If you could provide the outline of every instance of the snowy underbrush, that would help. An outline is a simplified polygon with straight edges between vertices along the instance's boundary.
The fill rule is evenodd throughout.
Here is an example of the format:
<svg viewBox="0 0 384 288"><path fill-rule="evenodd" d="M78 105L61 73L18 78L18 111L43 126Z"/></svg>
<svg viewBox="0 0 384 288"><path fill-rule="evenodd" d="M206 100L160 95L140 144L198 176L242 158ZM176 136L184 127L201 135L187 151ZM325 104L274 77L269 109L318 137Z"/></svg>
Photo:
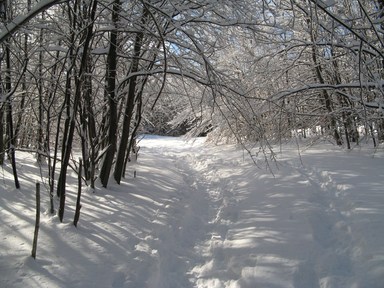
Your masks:
<svg viewBox="0 0 384 288"><path fill-rule="evenodd" d="M42 191L42 213L36 261L31 256L35 211L35 181L41 181L39 168L30 154L17 153L21 190L14 189L10 164L3 166L0 190L0 287L131 287L166 288L177 287L220 288L288 287L303 288L382 288L384 281L384 199L383 150L364 147L347 151L327 143L306 146L302 151L293 143L275 147L277 162L270 162L269 166L264 165L265 154L252 160L247 153L236 145L204 145L205 138L197 138L192 141L169 137L146 136L138 143L141 147L138 162L128 168L126 179L120 185L112 184L106 189L98 187L95 191L84 189L80 219L77 229L72 225L77 191L76 174L69 175L67 202L63 223L59 222L57 216L49 214L49 197L44 185Z"/></svg>

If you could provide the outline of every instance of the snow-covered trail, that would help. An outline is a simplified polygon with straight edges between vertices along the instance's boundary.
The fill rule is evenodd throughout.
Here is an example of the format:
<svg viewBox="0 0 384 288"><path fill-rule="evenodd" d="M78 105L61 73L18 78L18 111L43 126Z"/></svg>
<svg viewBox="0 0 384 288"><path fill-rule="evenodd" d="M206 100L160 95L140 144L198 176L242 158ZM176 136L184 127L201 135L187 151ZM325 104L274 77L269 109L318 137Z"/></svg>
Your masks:
<svg viewBox="0 0 384 288"><path fill-rule="evenodd" d="M183 217L176 221L178 229L183 231L181 239L178 233L167 233L165 239L171 240L184 254L188 270L186 275L193 287L342 287L381 287L384 279L383 249L380 243L384 231L379 219L383 219L384 204L381 186L383 178L376 168L383 166L380 157L373 159L364 153L349 153L329 147L305 152L300 161L291 149L286 150L272 176L271 172L257 169L250 160L242 155L242 151L231 146L221 147L204 147L200 145L191 146L185 143L170 144L169 139L164 146L154 146L156 153L161 154L174 162L178 172L182 174L188 196ZM161 261L161 267L168 267L168 271L179 271L173 262ZM177 287L166 281L155 282L155 287Z"/></svg>
<svg viewBox="0 0 384 288"><path fill-rule="evenodd" d="M243 151L232 145L218 146L204 145L204 138L189 143L180 138L147 136L139 144L141 148L138 163L130 166L122 185L111 184L108 189L97 188L95 192L87 191L83 192L81 218L77 229L72 224L76 191L76 179L71 177L64 223L59 223L57 217L44 213L41 224L36 262L29 256L32 241L34 217L34 180L40 180L39 169L27 154L18 155L25 162L20 164L22 190L13 190L10 165L3 169L3 187L0 194L0 287L58 287L193 288L285 288L289 287L302 288L383 288L384 278L384 197L383 152L367 150L347 152L325 144L307 150L298 158L295 147L285 146L277 166L272 165L274 176L267 170L257 168ZM48 197L44 195L43 206L48 208Z"/></svg>
<svg viewBox="0 0 384 288"><path fill-rule="evenodd" d="M141 147L142 154L141 163L151 159L155 159L156 166L164 172L169 173L168 178L178 181L172 187L176 192L174 200L166 203L158 218L164 219L163 224L161 221L154 226L153 234L148 244L155 253L153 269L148 269L148 279L144 286L150 288L194 287L190 279L190 269L199 257L194 250L195 244L204 240L210 229L209 227L212 216L212 200L208 192L209 185L201 174L192 166L195 155L200 153L202 147L200 143L188 143L178 138L160 138L151 136L144 140ZM139 175L147 172L143 170L143 165L139 165L138 170ZM153 173L152 167L149 167L149 173Z"/></svg>

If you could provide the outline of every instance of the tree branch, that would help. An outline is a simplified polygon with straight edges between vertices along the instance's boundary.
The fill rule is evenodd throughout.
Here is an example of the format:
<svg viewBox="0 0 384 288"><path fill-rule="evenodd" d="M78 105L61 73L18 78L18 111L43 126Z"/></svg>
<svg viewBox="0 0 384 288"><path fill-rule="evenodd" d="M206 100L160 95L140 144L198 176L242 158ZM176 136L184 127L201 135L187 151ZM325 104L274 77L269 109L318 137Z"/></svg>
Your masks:
<svg viewBox="0 0 384 288"><path fill-rule="evenodd" d="M0 43L1 43L15 32L24 24L33 18L39 13L44 11L57 4L64 3L69 0L42 0L37 4L25 15L21 15L12 20L11 22L6 25L5 26L0 33Z"/></svg>

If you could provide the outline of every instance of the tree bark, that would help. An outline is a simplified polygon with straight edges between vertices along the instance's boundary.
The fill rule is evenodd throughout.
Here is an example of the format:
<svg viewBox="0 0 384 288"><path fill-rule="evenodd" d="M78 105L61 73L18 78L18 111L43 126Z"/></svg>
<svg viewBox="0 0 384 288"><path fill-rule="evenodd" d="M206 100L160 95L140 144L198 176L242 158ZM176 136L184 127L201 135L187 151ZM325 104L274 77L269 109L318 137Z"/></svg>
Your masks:
<svg viewBox="0 0 384 288"><path fill-rule="evenodd" d="M109 106L108 117L109 123L107 147L107 151L105 154L100 172L100 180L103 187L107 187L109 179L110 172L112 168L114 158L116 150L117 130L117 120L116 87L117 50L118 22L119 18L120 4L120 0L114 0L113 4L112 17L112 21L114 25L114 29L111 31L110 38L109 49L107 57L106 80L106 86L105 88Z"/></svg>
<svg viewBox="0 0 384 288"><path fill-rule="evenodd" d="M72 150L72 146L74 134L76 123L75 119L76 119L77 112L81 95L82 82L84 78L85 69L87 62L89 50L90 41L92 37L93 33L93 22L95 15L97 5L97 1L93 1L92 13L89 25L85 31L83 49L81 57L81 61L79 70L78 75L75 79L75 83L76 85L74 98L69 121L70 121L68 132L65 143L63 143L64 147L64 153L62 159L62 165L60 173L60 179L58 187L58 190L60 190L60 199L59 214L59 218L62 223L63 219L63 216L65 204L65 189L67 169L69 163L70 155Z"/></svg>
<svg viewBox="0 0 384 288"><path fill-rule="evenodd" d="M143 43L144 33L141 31L136 34L134 45L134 53L130 71L128 72L134 74L129 81L128 92L123 120L123 125L121 139L117 155L114 173L114 178L119 185L123 174L125 165L124 165L127 148L129 142L130 136L130 129L135 103L136 94L137 76L134 75L138 70L141 50ZM144 7L141 24L144 26L148 15L148 11Z"/></svg>
<svg viewBox="0 0 384 288"><path fill-rule="evenodd" d="M333 114L333 109L332 100L327 90L322 90L321 93L328 113L328 117L330 122L330 129L332 132L337 145L342 145L342 140L340 135L337 129L337 122L335 117ZM309 18L307 21L310 26L310 35L312 44L311 48L312 48L311 54L314 66L315 74L320 84L324 84L326 83L323 76L321 64L317 59L316 40L317 40L312 26L313 20Z"/></svg>
<svg viewBox="0 0 384 288"><path fill-rule="evenodd" d="M33 242L32 249L32 253L31 253L33 258L36 259L37 245L38 236L40 219L40 183L36 183L36 215L35 226Z"/></svg>
<svg viewBox="0 0 384 288"><path fill-rule="evenodd" d="M80 215L80 211L81 207L82 207L80 203L81 196L82 172L82 159L79 159L78 178L78 192L77 197L75 214L74 219L74 226L77 227L77 225Z"/></svg>
<svg viewBox="0 0 384 288"><path fill-rule="evenodd" d="M13 124L12 101L9 95L6 100L7 129L9 145L8 146L8 153L10 157L13 173L15 186L18 190L20 187L17 171L16 165L15 146L16 145L15 141ZM7 95L12 89L11 80L11 76L10 69L11 71L10 52L9 43L8 40L5 46L6 58L6 75L5 84L6 90Z"/></svg>
<svg viewBox="0 0 384 288"><path fill-rule="evenodd" d="M0 105L0 165L4 165L5 153L4 132L4 105ZM0 75L0 95L2 96L4 91L3 90L2 81L1 72ZM2 59L0 59L0 73L1 71L1 67Z"/></svg>

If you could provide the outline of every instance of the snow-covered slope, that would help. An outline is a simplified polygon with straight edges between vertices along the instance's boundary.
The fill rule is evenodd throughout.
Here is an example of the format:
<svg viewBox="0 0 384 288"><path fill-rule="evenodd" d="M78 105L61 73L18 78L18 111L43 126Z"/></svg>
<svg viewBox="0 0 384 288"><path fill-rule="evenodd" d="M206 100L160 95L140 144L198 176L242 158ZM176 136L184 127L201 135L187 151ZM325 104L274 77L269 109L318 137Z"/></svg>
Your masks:
<svg viewBox="0 0 384 288"><path fill-rule="evenodd" d="M296 147L285 146L276 165L272 165L274 174L256 167L244 152L234 146L205 146L203 138L189 143L180 138L147 136L140 143L141 148L138 163L131 166L122 185L111 184L109 189L98 188L94 192L87 190L83 192L81 214L77 229L72 225L76 194L75 174L70 180L64 223L59 223L58 218L48 214L48 194L42 186L42 205L45 211L41 220L36 261L30 257L34 227L35 181L41 181L39 168L29 154L18 153L22 190L13 189L10 165L3 168L0 191L0 287L133 287L163 288L180 287L233 287L300 288L323 287L384 288L384 195L383 152L366 149L346 151L325 144L316 146L302 152L299 159ZM132 177L135 170L138 177Z"/></svg>

